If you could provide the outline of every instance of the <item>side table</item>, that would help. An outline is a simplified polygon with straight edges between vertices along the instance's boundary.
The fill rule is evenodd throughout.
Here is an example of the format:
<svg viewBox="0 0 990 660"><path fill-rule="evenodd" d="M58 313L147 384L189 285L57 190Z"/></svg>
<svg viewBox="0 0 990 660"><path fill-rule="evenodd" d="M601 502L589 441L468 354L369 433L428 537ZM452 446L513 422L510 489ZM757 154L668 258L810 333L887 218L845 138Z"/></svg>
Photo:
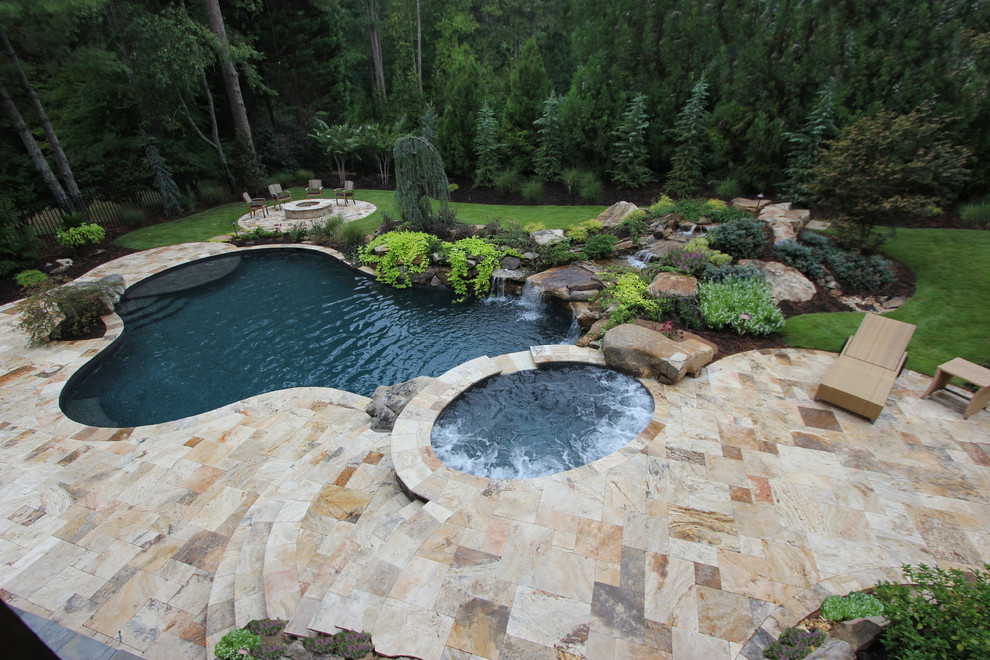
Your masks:
<svg viewBox="0 0 990 660"><path fill-rule="evenodd" d="M984 408L990 401L990 369L985 368L961 358L956 358L939 366L935 377L922 397L925 398L934 392L947 386L953 376L961 378L976 385L980 389L971 397L961 396L971 399L963 415L965 420L974 413ZM959 394L950 389L950 393Z"/></svg>

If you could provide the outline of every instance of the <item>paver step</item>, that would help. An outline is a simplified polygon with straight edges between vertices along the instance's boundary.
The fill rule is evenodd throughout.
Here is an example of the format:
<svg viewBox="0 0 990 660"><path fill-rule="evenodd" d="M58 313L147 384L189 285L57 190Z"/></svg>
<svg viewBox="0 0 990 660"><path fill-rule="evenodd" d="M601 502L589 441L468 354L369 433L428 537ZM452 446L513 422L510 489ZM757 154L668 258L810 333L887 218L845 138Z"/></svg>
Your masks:
<svg viewBox="0 0 990 660"><path fill-rule="evenodd" d="M241 548L250 531L245 527L238 527L231 536L214 576L207 608L206 626L207 638L207 658L215 657L213 651L216 644L227 632L235 627L234 604L234 589L236 569Z"/></svg>
<svg viewBox="0 0 990 660"><path fill-rule="evenodd" d="M234 586L235 610L235 627L245 627L250 620L267 618L264 581L264 562L267 543L275 520L284 502L261 497L247 513L241 523L248 528L248 536L240 552L235 575Z"/></svg>

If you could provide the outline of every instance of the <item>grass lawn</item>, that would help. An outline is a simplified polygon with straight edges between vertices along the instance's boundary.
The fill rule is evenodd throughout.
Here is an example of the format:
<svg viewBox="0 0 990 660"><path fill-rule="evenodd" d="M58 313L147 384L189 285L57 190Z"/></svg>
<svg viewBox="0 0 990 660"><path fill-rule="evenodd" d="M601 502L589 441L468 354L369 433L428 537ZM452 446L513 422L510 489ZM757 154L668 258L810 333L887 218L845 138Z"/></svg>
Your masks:
<svg viewBox="0 0 990 660"><path fill-rule="evenodd" d="M895 238L884 244L883 251L907 265L915 274L917 285L915 294L905 305L886 316L914 324L918 327L909 346L908 368L934 376L937 366L955 357L961 357L978 364L990 362L990 259L990 232L974 230L898 229ZM851 313L802 315L788 319L783 334L784 340L791 346L820 349L839 352L846 338L855 332L863 314Z"/></svg>
<svg viewBox="0 0 990 660"><path fill-rule="evenodd" d="M233 223L247 211L244 202L239 201L230 203L180 219L139 229L119 237L114 243L133 249L147 249L187 242L207 241L216 236L233 233ZM523 226L538 223L544 227L566 229L600 214L607 207L601 206L515 206L468 204L452 204L459 222L470 224L486 224L500 218L503 223ZM398 217L394 207L394 192L382 190L357 190L355 198L373 203L379 208L374 214L354 222L366 233L371 233L382 222L382 212ZM293 200L305 198L305 187L290 188Z"/></svg>

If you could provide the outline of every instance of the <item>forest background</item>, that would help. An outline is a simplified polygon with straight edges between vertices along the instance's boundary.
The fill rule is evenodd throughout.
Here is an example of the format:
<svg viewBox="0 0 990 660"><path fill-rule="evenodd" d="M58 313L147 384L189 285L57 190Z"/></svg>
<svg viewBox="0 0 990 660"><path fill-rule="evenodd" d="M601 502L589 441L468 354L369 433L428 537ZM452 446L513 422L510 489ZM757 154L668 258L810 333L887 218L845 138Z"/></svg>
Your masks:
<svg viewBox="0 0 990 660"><path fill-rule="evenodd" d="M52 193L28 151L11 106L18 111L46 161L59 165L59 148L85 194L119 184L147 185L162 170L196 176L230 169L229 183L258 195L267 175L302 168L326 172L335 165L318 130L344 126L357 137L359 126L372 126L382 135L413 131L433 138L449 174L472 178L477 170L476 132L486 103L502 148L499 166L527 174L538 170L537 135L550 105L559 136L560 170L576 166L613 181L636 106L643 110L647 179L662 182L668 177L685 134L677 121L693 100L701 105L703 140L699 160L706 181L749 193L782 194L793 179L795 144L822 120L822 100L829 100L827 116L817 135L826 141L844 127L884 110L904 116L919 108L942 123L954 143L969 148L971 175L960 197L978 200L990 191L990 3L976 1L732 0L231 0L0 0L0 81L7 111L0 117L0 196L19 207L51 202ZM374 150L355 143L347 152L347 170L378 172ZM55 146L32 107L35 92L60 147Z"/></svg>

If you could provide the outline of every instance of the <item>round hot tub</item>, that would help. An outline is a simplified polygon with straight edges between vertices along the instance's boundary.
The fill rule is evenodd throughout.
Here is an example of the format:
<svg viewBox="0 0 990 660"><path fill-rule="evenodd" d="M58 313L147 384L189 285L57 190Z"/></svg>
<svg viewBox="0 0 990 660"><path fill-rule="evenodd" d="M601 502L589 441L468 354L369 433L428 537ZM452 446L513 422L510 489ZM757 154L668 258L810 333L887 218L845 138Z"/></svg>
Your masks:
<svg viewBox="0 0 990 660"><path fill-rule="evenodd" d="M285 203L283 206L286 220L297 220L321 218L329 213L330 207L334 205L334 200L330 199L309 199Z"/></svg>
<svg viewBox="0 0 990 660"><path fill-rule="evenodd" d="M463 392L442 411L433 426L431 440L436 457L449 468L481 477L504 479L527 479L559 473L593 462L620 449L636 437L652 420L654 409L653 399L648 390L634 378L603 367L585 364L557 363L543 367L496 375L474 384Z"/></svg>

